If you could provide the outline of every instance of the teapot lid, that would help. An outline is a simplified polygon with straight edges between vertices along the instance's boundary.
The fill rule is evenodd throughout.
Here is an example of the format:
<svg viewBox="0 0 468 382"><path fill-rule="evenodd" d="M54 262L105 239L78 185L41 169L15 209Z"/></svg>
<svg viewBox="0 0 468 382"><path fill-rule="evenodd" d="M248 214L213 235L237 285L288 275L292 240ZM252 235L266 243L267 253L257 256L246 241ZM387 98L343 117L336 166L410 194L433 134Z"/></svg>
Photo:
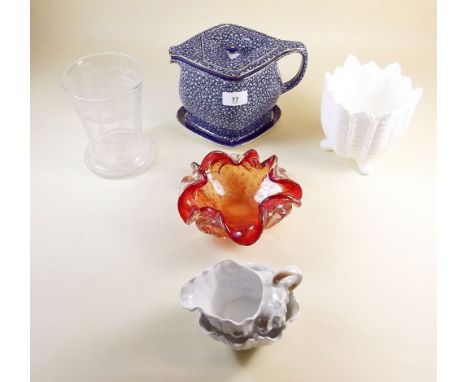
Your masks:
<svg viewBox="0 0 468 382"><path fill-rule="evenodd" d="M227 80L240 80L260 70L276 59L285 54L289 49L290 42L277 39L251 29L231 24L221 24L200 33L179 45L170 48L169 52L172 61L180 61L204 71Z"/></svg>

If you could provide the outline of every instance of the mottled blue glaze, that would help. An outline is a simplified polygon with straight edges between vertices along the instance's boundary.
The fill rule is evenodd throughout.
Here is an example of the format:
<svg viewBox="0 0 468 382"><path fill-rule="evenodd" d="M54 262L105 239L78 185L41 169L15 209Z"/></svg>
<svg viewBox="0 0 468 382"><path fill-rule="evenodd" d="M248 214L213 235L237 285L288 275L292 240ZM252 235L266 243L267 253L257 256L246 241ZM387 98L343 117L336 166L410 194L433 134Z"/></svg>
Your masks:
<svg viewBox="0 0 468 382"><path fill-rule="evenodd" d="M229 24L224 24L209 29L193 37L180 45L170 48L171 62L179 63L181 71L179 86L179 94L186 112L184 124L191 130L218 143L234 146L253 139L267 130L276 122L273 110L280 95L296 86L303 78L307 65L307 51L304 45L298 42L280 40L246 28ZM295 77L286 83L282 83L277 64L278 59L292 53L300 53L302 57L301 68ZM223 92L234 93L233 92L247 92L247 104L229 106L223 104Z"/></svg>
<svg viewBox="0 0 468 382"><path fill-rule="evenodd" d="M265 117L265 121L261 121L261 123L256 123L256 126L246 126L243 130L235 131L222 128L218 126L212 126L208 129L198 126L206 126L206 123L199 121L194 115L188 115L187 110L182 106L177 113L177 117L181 124L190 130L197 134L218 144L226 146L236 146L244 144L255 139L270 129L279 119L281 115L281 109L276 105L271 112L273 116L271 119L269 111ZM191 122L187 122L187 116L189 116Z"/></svg>

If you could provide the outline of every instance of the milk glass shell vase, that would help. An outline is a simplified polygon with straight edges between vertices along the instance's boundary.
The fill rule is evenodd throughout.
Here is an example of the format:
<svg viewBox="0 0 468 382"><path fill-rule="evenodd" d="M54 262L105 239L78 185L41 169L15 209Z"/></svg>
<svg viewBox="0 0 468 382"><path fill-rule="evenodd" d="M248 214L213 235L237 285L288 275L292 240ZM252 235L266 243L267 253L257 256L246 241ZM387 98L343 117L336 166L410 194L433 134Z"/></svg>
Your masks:
<svg viewBox="0 0 468 382"><path fill-rule="evenodd" d="M321 141L321 149L333 151L339 156L354 159L357 163L362 174L369 174L372 160L398 141L409 125L422 93L422 88L413 89L411 80L407 77L402 76L400 66L395 63L382 69L373 62L361 64L355 56L350 55L346 60L344 66L336 68L333 73L326 73L321 109L321 122L326 138Z"/></svg>

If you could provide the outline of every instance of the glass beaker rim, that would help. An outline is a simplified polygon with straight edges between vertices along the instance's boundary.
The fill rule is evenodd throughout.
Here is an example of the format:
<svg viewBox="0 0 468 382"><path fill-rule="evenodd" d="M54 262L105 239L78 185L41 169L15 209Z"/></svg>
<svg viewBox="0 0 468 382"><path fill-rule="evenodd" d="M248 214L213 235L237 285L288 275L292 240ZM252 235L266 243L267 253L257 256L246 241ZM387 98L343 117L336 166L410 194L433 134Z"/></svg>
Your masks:
<svg viewBox="0 0 468 382"><path fill-rule="evenodd" d="M103 52L98 52L83 56L79 58L74 61L63 71L60 82L63 89L66 93L75 98L84 101L108 101L118 99L123 97L130 93L139 87L143 83L145 74L144 72L143 65L143 61L131 55L130 54L112 51L105 51ZM107 56L118 56L127 58L135 63L138 70L138 77L132 85L125 90L118 94L112 96L106 97L87 97L79 95L74 92L65 84L67 75L70 71L73 68L82 62L98 56Z"/></svg>

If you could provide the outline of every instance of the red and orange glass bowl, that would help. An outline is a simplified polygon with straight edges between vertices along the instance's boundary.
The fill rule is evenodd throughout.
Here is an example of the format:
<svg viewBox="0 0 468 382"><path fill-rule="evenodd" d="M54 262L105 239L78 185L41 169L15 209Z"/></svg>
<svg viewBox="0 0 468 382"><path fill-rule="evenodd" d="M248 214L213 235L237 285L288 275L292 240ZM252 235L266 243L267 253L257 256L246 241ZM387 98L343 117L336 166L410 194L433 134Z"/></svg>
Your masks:
<svg viewBox="0 0 468 382"><path fill-rule="evenodd" d="M219 151L213 151L206 155L201 164L192 163L193 172L191 176L187 176L182 179L180 195L178 201L178 208L180 215L186 224L195 223L200 231L222 238L228 238L238 244L247 246L255 243L261 235L264 229L269 228L276 224L291 212L293 206L301 206L302 190L300 185L293 181L287 176L286 171L278 166L278 158L274 155L260 163L258 153L252 149L241 155L233 154L229 155Z"/></svg>

